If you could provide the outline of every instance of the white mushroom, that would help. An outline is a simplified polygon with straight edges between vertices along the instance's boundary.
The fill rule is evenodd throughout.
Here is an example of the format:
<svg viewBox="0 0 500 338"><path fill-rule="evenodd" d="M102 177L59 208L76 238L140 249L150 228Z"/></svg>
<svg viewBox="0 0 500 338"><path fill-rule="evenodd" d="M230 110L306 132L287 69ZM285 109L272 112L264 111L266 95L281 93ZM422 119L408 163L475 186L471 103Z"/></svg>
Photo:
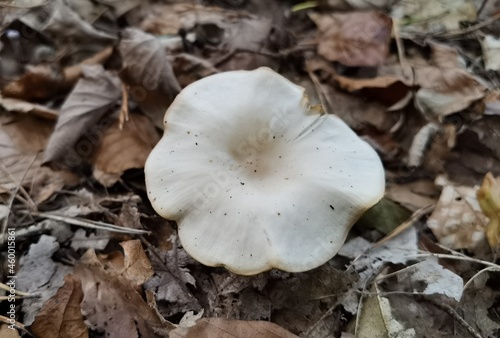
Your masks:
<svg viewBox="0 0 500 338"><path fill-rule="evenodd" d="M383 196L385 184L383 167L377 153L336 116L325 114L309 105L303 89L266 67L251 71L231 71L207 77L188 86L179 94L166 113L164 136L149 156L145 168L147 190L154 209L165 218L177 221L180 240L186 251L195 259L208 266L223 266L237 274L250 275L274 268L292 272L305 271L317 267L326 262L338 252L354 222Z"/></svg>

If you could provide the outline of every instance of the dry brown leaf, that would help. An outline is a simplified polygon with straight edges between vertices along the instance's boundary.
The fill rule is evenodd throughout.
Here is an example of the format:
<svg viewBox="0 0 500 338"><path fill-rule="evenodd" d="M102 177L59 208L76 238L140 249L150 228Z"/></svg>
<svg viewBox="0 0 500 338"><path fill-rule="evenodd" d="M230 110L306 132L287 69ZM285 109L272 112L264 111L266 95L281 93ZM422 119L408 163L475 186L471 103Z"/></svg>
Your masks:
<svg viewBox="0 0 500 338"><path fill-rule="evenodd" d="M119 121L115 120L111 126L103 132L101 143L96 147L92 162L94 166L94 177L105 186L109 187L118 181L123 172L129 169L136 168L143 168L146 160L150 152L159 140L159 135L149 119L141 115L135 114L130 114L129 121L125 123L121 131L119 127Z"/></svg>
<svg viewBox="0 0 500 338"><path fill-rule="evenodd" d="M158 316L157 312L148 305L125 277L119 275L112 269L106 269L97 258L94 251L89 249L75 267L75 275L81 278L84 295L82 306L82 312L94 330L104 331L109 338L151 338L166 337L169 331L173 326Z"/></svg>
<svg viewBox="0 0 500 338"><path fill-rule="evenodd" d="M202 337L207 338L232 338L236 337L241 338L253 338L257 337L262 338L297 338L299 337L271 322L259 321L247 321L233 320L222 318L203 318L198 320L194 326L186 328L179 327L171 331L169 337L172 338L198 338Z"/></svg>
<svg viewBox="0 0 500 338"><path fill-rule="evenodd" d="M65 284L57 291L57 293L46 302L36 317L31 327L32 331L40 338L65 338L69 337L76 338L88 338L88 328L85 326L80 305L83 298L83 293L80 281L70 274L64 277Z"/></svg>
<svg viewBox="0 0 500 338"><path fill-rule="evenodd" d="M119 243L123 247L124 253L124 270L120 273L124 276L129 280L134 287L138 287L145 283L149 279L153 276L153 269L150 262L143 249L140 240L130 240L130 241Z"/></svg>
<svg viewBox="0 0 500 338"><path fill-rule="evenodd" d="M410 183L402 184L388 184L386 191L386 197L398 202L410 210L415 211L425 207L436 203L439 196L439 192L432 181L430 180L421 179Z"/></svg>
<svg viewBox="0 0 500 338"><path fill-rule="evenodd" d="M382 64L387 57L389 44L391 36L392 22L391 18L380 12L372 11L365 12L355 12L343 14L319 14L315 13L310 15L312 19L318 27L319 37L318 53L330 61L337 61L347 66L376 66Z"/></svg>
<svg viewBox="0 0 500 338"><path fill-rule="evenodd" d="M11 115L11 120L0 126L0 159L1 163L0 172L0 191L7 191L16 188L20 183L29 189L29 193L35 204L39 204L45 201L55 192L61 189L65 186L75 185L80 179L69 172L59 171L56 172L49 168L41 167L42 157L42 152L54 127L55 122L28 115Z"/></svg>
<svg viewBox="0 0 500 338"><path fill-rule="evenodd" d="M27 66L27 72L17 79L11 82L2 88L2 95L6 97L15 98L30 101L44 99L52 96L59 92L64 81L64 78L61 69L53 65L43 65L31 66Z"/></svg>
<svg viewBox="0 0 500 338"><path fill-rule="evenodd" d="M0 324L0 337L5 338L21 338L17 330L9 328L10 327L6 324Z"/></svg>
<svg viewBox="0 0 500 338"><path fill-rule="evenodd" d="M5 98L0 95L0 104L6 111L25 113L29 113L45 118L54 120L58 118L59 112L56 110L47 107L40 104L31 103L26 101L21 100L12 98Z"/></svg>
<svg viewBox="0 0 500 338"><path fill-rule="evenodd" d="M104 70L101 65L83 67L84 77L79 81L62 106L60 116L57 122L55 130L50 139L44 157L44 163L70 168L74 168L81 164L89 156L93 153L100 143L104 133L113 120L109 118L102 119L117 102L121 94L120 80L113 74ZM82 136L87 138L78 142Z"/></svg>
<svg viewBox="0 0 500 338"><path fill-rule="evenodd" d="M476 189L464 186L454 186L444 178L438 177L436 180L438 185L442 185L443 189L439 200L434 211L428 219L427 224L440 243L445 246L452 249L467 249L472 252L486 248L485 230L488 222L486 216L482 213L476 197Z"/></svg>
<svg viewBox="0 0 500 338"><path fill-rule="evenodd" d="M163 117L166 110L175 97L180 91L180 86L176 79L165 51L158 39L153 36L136 29L128 28L123 31L119 49L123 61L123 67L120 73L120 77L128 86L131 97L138 103L141 109L154 123L158 128L163 128Z"/></svg>
<svg viewBox="0 0 500 338"><path fill-rule="evenodd" d="M446 116L464 109L468 107L475 101L480 99L485 96L486 89L475 77L465 70L458 68L440 68L439 67L421 67L415 68L415 81L421 87L417 92L415 98L415 104L419 110L428 116L441 119Z"/></svg>

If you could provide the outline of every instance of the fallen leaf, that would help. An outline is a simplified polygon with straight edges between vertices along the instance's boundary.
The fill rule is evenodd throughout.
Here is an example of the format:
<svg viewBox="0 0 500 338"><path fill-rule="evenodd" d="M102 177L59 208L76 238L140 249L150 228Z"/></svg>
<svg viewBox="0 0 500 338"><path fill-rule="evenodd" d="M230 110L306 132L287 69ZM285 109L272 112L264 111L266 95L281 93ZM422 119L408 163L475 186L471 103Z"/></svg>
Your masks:
<svg viewBox="0 0 500 338"><path fill-rule="evenodd" d="M178 247L178 241L176 235L173 233L169 239L172 244L172 249L168 251L162 251L150 246L147 252L155 273L153 277L144 284L144 289L155 292L160 312L165 318L181 312L194 311L200 311L202 307L186 285L196 286L196 282L186 265L192 260L182 248Z"/></svg>
<svg viewBox="0 0 500 338"><path fill-rule="evenodd" d="M59 113L58 111L42 105L29 102L17 99L11 98L5 98L0 95L0 104L6 111L25 113L29 113L48 119L57 119Z"/></svg>
<svg viewBox="0 0 500 338"><path fill-rule="evenodd" d="M51 257L55 252L59 250L59 244L53 236L42 235L37 243L31 244L28 253L20 259L20 269L17 274L17 288L22 291L32 293L36 293L39 297L31 297L23 299L22 309L24 313L23 324L30 325L46 301L55 294L59 288L64 284L64 276L70 272L71 268L60 263L53 261Z"/></svg>
<svg viewBox="0 0 500 338"><path fill-rule="evenodd" d="M135 114L129 114L129 121L125 122L122 131L119 127L119 121L115 120L110 127L103 131L101 142L97 145L91 162L94 166L94 177L105 186L109 187L116 183L124 172L129 169L136 168L143 168L146 160L150 152L159 140L159 136L149 119L141 115Z"/></svg>
<svg viewBox="0 0 500 338"><path fill-rule="evenodd" d="M62 107L54 132L51 136L45 152L44 163L49 163L54 166L60 166L70 168L74 168L83 163L84 159L91 155L101 142L105 131L112 122L111 118L103 118L116 103L121 94L120 80L113 74L104 70L101 65L83 67L84 76L77 84L66 100ZM87 137L78 142L82 136Z"/></svg>
<svg viewBox="0 0 500 338"><path fill-rule="evenodd" d="M0 327L0 337L5 338L21 338L21 337L16 329L12 329L6 324L1 324Z"/></svg>
<svg viewBox="0 0 500 338"><path fill-rule="evenodd" d="M377 295L368 295L363 297L361 302L356 325L356 338L412 338L417 336L414 328L408 327L393 317L393 309L392 309L388 298ZM380 292L375 284L371 289L372 292Z"/></svg>
<svg viewBox="0 0 500 338"><path fill-rule="evenodd" d="M105 332L107 337L114 338L126 337L131 338L149 338L166 337L173 325L166 322L144 301L131 284L129 280L112 269L106 269L97 258L93 250L89 249L75 267L75 275L81 279L84 296L82 304L82 313L90 324L91 329Z"/></svg>
<svg viewBox="0 0 500 338"><path fill-rule="evenodd" d="M11 115L11 119L1 124L0 129L0 157L3 167L0 171L0 184L3 190L8 190L13 189L18 186L21 181L28 186L43 169L40 169L41 161L41 154L54 127L54 123L40 118L28 115Z"/></svg>
<svg viewBox="0 0 500 338"><path fill-rule="evenodd" d="M348 258L352 260L350 267L358 272L359 277L354 286L349 291L342 295L340 302L349 313L356 314L358 307L358 295L352 291L355 289L365 289L372 278L379 274L384 265L388 263L399 264L403 264L412 259L411 256L418 253L417 240L417 234L415 228L410 228L379 246L373 248L371 243L361 237L357 237L345 243L338 253L338 255Z"/></svg>
<svg viewBox="0 0 500 338"><path fill-rule="evenodd" d="M397 289L415 293L429 295L440 294L451 298L458 302L462 296L464 283L461 277L450 270L445 268L439 264L437 258L433 257L428 257L427 259L393 273L396 279L396 283L400 285Z"/></svg>
<svg viewBox="0 0 500 338"><path fill-rule="evenodd" d="M443 30L452 30L460 28L459 24L463 21L467 21L472 22L476 20L476 8L473 0L422 0L417 2L411 2L401 1L396 3L392 8L392 17L399 19L400 28L402 32L427 34L439 32Z"/></svg>
<svg viewBox="0 0 500 338"><path fill-rule="evenodd" d="M32 331L40 338L64 338L68 337L75 338L89 338L88 329L85 325L81 310L80 304L83 299L83 293L80 281L69 274L64 277L64 284L57 292L57 293L48 300L37 315L31 327Z"/></svg>
<svg viewBox="0 0 500 338"><path fill-rule="evenodd" d="M483 337L493 337L500 331L500 324L497 316L493 313L497 312L495 304L500 294L494 280L494 274L492 273L484 273L476 277L464 291L464 296L461 302L460 307L463 312L464 319L479 331Z"/></svg>
<svg viewBox="0 0 500 338"><path fill-rule="evenodd" d="M480 99L485 96L486 88L476 78L467 71L459 68L420 67L415 69L416 81L421 87L415 95L415 105L421 112L431 117L440 119L453 113L458 112L468 107L475 101Z"/></svg>
<svg viewBox="0 0 500 338"><path fill-rule="evenodd" d="M355 226L365 231L368 229L376 229L380 232L385 235L391 232L411 216L411 212L388 198L384 197L375 205L365 212L361 218L356 222Z"/></svg>
<svg viewBox="0 0 500 338"><path fill-rule="evenodd" d="M415 211L427 206L434 204L437 202L439 195L439 191L435 186L433 181L428 179L422 179L408 183L388 183L386 190L386 197L396 201L411 211Z"/></svg>
<svg viewBox="0 0 500 338"><path fill-rule="evenodd" d="M483 52L485 67L487 70L491 70L500 71L500 39L496 39L496 38L490 35L486 35L484 39L481 42Z"/></svg>
<svg viewBox="0 0 500 338"><path fill-rule="evenodd" d="M61 69L53 65L39 65L35 66L28 66L27 71L19 78L11 82L2 88L2 95L6 97L15 98L27 101L45 99L54 95L59 91L64 79Z"/></svg>
<svg viewBox="0 0 500 338"><path fill-rule="evenodd" d="M451 249L467 249L472 252L485 247L485 232L487 219L481 211L476 195L476 189L464 186L454 186L449 182L438 177L436 180L438 185L442 185L443 189L440 197L435 209L427 221L427 225L431 230L441 244Z"/></svg>
<svg viewBox="0 0 500 338"><path fill-rule="evenodd" d="M208 338L230 338L234 337L243 338L252 338L256 337L269 338L297 338L299 337L271 322L259 321L245 321L233 320L222 318L202 318L197 321L195 325L187 328L183 327L179 327L171 331L169 337L172 338L180 337L185 338L197 338L201 337Z"/></svg>
<svg viewBox="0 0 500 338"><path fill-rule="evenodd" d="M477 192L477 198L482 211L490 219L486 229L486 236L491 247L496 249L500 243L500 178L496 178L489 172L484 178L483 182L480 188Z"/></svg>
<svg viewBox="0 0 500 338"><path fill-rule="evenodd" d="M318 53L330 61L337 61L347 66L362 66L371 67L379 65L383 63L387 56L391 36L392 20L383 13L374 11L366 12L355 12L343 14L320 14L314 13L310 14L311 19L318 25L319 37Z"/></svg>
<svg viewBox="0 0 500 338"><path fill-rule="evenodd" d="M58 48L64 47L67 54L74 54L81 51L81 46L85 46L86 52L93 53L103 49L113 43L116 38L111 35L103 32L93 27L90 23L86 22L62 0L56 0L43 3L41 6L35 6L28 12L18 19L26 25L50 38L54 42Z"/></svg>
<svg viewBox="0 0 500 338"><path fill-rule="evenodd" d="M91 248L95 250L103 250L106 246L110 240L110 236L109 232L101 232L97 231L97 234L92 233L87 236L85 229L79 229L74 232L74 236L71 240L71 246L75 251L81 249L87 249Z"/></svg>
<svg viewBox="0 0 500 338"><path fill-rule="evenodd" d="M165 51L158 39L153 36L136 29L128 28L122 34L122 39L119 45L119 50L123 61L123 65L120 76L129 88L129 92L131 96L138 104L141 109L154 123L158 128L163 128L163 118L166 110L180 91L180 86L176 79Z"/></svg>
<svg viewBox="0 0 500 338"><path fill-rule="evenodd" d="M126 277L135 288L140 287L153 276L154 272L151 264L142 247L140 240L132 240L120 243L124 251L124 270L119 273Z"/></svg>

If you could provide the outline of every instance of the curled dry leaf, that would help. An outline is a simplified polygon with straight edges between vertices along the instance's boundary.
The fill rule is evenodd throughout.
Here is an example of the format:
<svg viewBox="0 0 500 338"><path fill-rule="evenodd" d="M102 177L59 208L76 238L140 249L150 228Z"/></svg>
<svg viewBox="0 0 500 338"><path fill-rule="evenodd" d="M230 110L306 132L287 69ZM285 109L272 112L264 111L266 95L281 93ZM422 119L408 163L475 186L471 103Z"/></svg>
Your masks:
<svg viewBox="0 0 500 338"><path fill-rule="evenodd" d="M74 168L81 164L85 158L92 154L102 140L105 130L114 121L110 118L103 118L116 103L121 94L120 80L113 74L105 70L99 65L83 66L84 77L79 81L62 106L60 116L45 152L44 163L63 167ZM78 142L82 136L87 138Z"/></svg>
<svg viewBox="0 0 500 338"><path fill-rule="evenodd" d="M112 125L103 132L101 143L96 148L92 161L94 168L94 177L102 184L107 187L111 186L118 181L120 177L126 170L134 168L143 168L146 160L149 154L160 138L155 128L149 119L141 115L135 114L129 115L129 121L125 123L121 131L119 127L119 121L115 120Z"/></svg>
<svg viewBox="0 0 500 338"><path fill-rule="evenodd" d="M82 312L90 324L92 329L106 332L106 336L112 338L120 338L124 337L135 338L150 338L165 337L172 325L167 323L147 304L125 276L121 276L114 269L106 269L96 256L94 251L89 249L75 267L75 275L81 279L84 295L82 306Z"/></svg>
<svg viewBox="0 0 500 338"><path fill-rule="evenodd" d="M85 326L80 305L83 299L83 293L80 281L68 273L64 279L65 283L57 292L57 293L46 302L36 317L31 327L32 331L40 338L64 338L68 337L75 338L88 338L88 328Z"/></svg>
<svg viewBox="0 0 500 338"><path fill-rule="evenodd" d="M17 330L14 329L14 330L10 328L7 324L0 324L0 337L5 338L21 338Z"/></svg>
<svg viewBox="0 0 500 338"><path fill-rule="evenodd" d="M139 105L141 109L154 123L158 128L163 128L163 117L166 110L175 97L180 91L180 86L176 79L165 51L158 39L153 36L136 29L129 28L124 31L119 45L119 49L123 62L123 67L120 73L120 77L128 85L131 96Z"/></svg>
<svg viewBox="0 0 500 338"><path fill-rule="evenodd" d="M383 63L388 53L389 44L391 36L392 22L391 18L380 12L372 11L366 12L355 12L343 14L319 14L315 13L310 15L312 20L318 25L319 37L318 53L330 61L337 61L347 66L363 66L370 67L379 65Z"/></svg>
<svg viewBox="0 0 500 338"><path fill-rule="evenodd" d="M484 178L483 182L480 188L477 192L477 198L483 212L489 219L486 231L486 235L489 243L492 248L497 248L500 243L500 178L496 178L489 172Z"/></svg>
<svg viewBox="0 0 500 338"><path fill-rule="evenodd" d="M208 338L232 338L236 337L241 338L253 338L257 337L262 338L297 338L299 337L271 322L259 321L247 321L233 320L222 318L204 318L197 320L195 325L187 328L179 327L171 331L169 337L172 338L197 338L201 337Z"/></svg>
<svg viewBox="0 0 500 338"><path fill-rule="evenodd" d="M464 186L454 186L449 182L440 177L436 180L438 185L443 185L443 189L439 200L434 211L428 219L427 224L442 245L452 249L467 249L473 252L485 247L485 232L487 219L481 211L476 195L476 189Z"/></svg>

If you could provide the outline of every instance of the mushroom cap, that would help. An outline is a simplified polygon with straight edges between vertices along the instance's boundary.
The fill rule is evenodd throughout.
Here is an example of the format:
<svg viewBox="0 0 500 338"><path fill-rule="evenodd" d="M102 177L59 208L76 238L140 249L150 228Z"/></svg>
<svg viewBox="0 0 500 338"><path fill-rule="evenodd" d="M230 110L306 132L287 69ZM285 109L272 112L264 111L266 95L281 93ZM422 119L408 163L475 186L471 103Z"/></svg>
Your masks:
<svg viewBox="0 0 500 338"><path fill-rule="evenodd" d="M206 77L188 86L179 94L166 113L164 123L165 129L163 137L150 154L145 166L145 173L148 196L155 210L163 217L177 222L179 235L183 247L194 258L207 266L223 266L237 274L250 275L275 268L291 272L301 272L317 267L331 259L342 246L351 227L362 214L381 199L384 193L385 183L383 166L376 152L362 140L338 117L324 113L316 107L310 107L303 89L268 68L260 68L252 71L232 71Z"/></svg>

